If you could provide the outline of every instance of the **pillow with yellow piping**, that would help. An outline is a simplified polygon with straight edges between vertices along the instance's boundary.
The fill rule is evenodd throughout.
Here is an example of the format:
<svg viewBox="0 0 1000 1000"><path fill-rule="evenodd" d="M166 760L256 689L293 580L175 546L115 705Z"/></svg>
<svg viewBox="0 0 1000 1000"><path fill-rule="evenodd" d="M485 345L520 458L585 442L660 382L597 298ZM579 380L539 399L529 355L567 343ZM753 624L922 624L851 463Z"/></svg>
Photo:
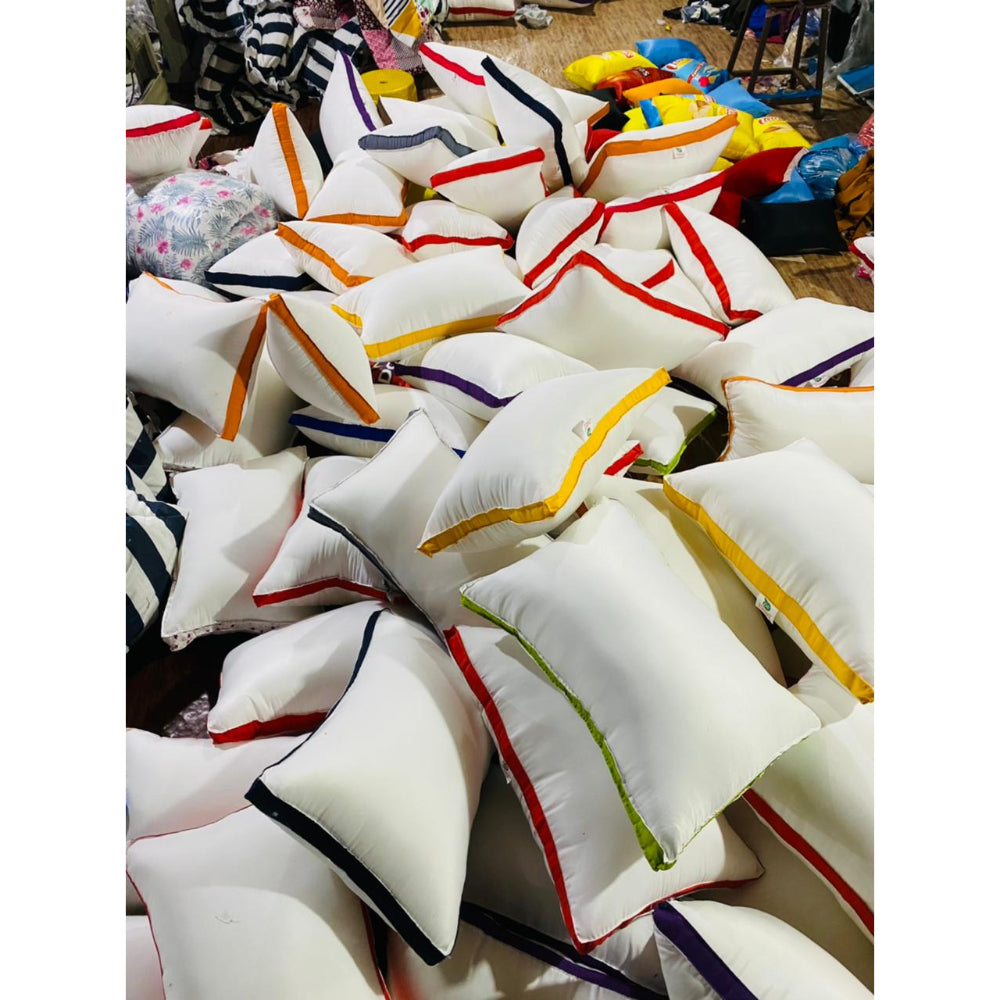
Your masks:
<svg viewBox="0 0 1000 1000"><path fill-rule="evenodd" d="M383 234L361 227L335 223L306 221L279 224L277 233L291 259L324 288L338 294L388 272L414 263L398 242Z"/></svg>
<svg viewBox="0 0 1000 1000"><path fill-rule="evenodd" d="M273 292L292 292L314 288L313 279L287 253L276 231L270 231L243 244L212 265L205 273L205 278L212 286L232 295L243 297L266 295Z"/></svg>
<svg viewBox="0 0 1000 1000"><path fill-rule="evenodd" d="M870 492L812 442L804 438L782 449L728 462L719 462L674 474L664 479L664 489L669 500L699 523L757 599L758 607L812 660L823 663L861 702L874 699L874 538L874 501Z"/></svg>
<svg viewBox="0 0 1000 1000"><path fill-rule="evenodd" d="M588 165L586 177L580 187L581 193L606 202L627 195L642 195L687 177L707 171L727 145L737 122L735 114L707 122L697 121L673 123L646 130L640 134L624 133L603 143Z"/></svg>
<svg viewBox="0 0 1000 1000"><path fill-rule="evenodd" d="M126 388L165 400L198 418L223 439L232 441L239 431L264 338L267 306L259 299L246 299L235 302L220 302L178 292L147 273L132 282L126 309Z"/></svg>
<svg viewBox="0 0 1000 1000"><path fill-rule="evenodd" d="M772 114L753 120L754 139L759 150L764 150L780 148L810 148L811 143L786 121Z"/></svg>
<svg viewBox="0 0 1000 1000"><path fill-rule="evenodd" d="M273 198L279 209L289 217L300 219L306 217L310 204L323 185L323 175L319 159L303 129L287 105L275 102L261 124L251 153L251 167L253 179Z"/></svg>
<svg viewBox="0 0 1000 1000"><path fill-rule="evenodd" d="M693 85L676 78L670 78L655 81L624 91L623 95L634 107L638 107L641 100L650 99L662 95L699 95L704 93Z"/></svg>
<svg viewBox="0 0 1000 1000"><path fill-rule="evenodd" d="M332 306L333 310L358 329L370 361L407 360L418 357L434 343L446 337L468 332L492 329L501 315L523 299L528 290L510 271L500 247L482 247L416 263L409 267L398 269L348 291Z"/></svg>
<svg viewBox="0 0 1000 1000"><path fill-rule="evenodd" d="M329 412L370 424L378 420L370 367L363 348L353 328L321 303L273 295L268 302L267 341L269 354L282 378L291 390L307 402L325 409Z"/></svg>
<svg viewBox="0 0 1000 1000"><path fill-rule="evenodd" d="M319 126L323 142L331 161L335 161L342 152L356 148L357 140L380 126L382 121L374 102L351 59L341 51L334 54L334 64L321 100L319 112Z"/></svg>
<svg viewBox="0 0 1000 1000"><path fill-rule="evenodd" d="M407 222L400 235L400 243L418 261L448 255L483 246L497 246L506 252L513 244L513 239L507 230L482 213L467 209L439 198L412 205Z"/></svg>
<svg viewBox="0 0 1000 1000"><path fill-rule="evenodd" d="M584 57L569 64L563 70L564 77L571 83L587 91L593 90L600 81L614 74L638 67L657 68L651 61L631 50L613 50Z"/></svg>
<svg viewBox="0 0 1000 1000"><path fill-rule="evenodd" d="M431 556L447 549L470 552L502 547L546 532L569 518L629 438L636 421L669 379L665 370L634 368L562 376L524 390L492 419L467 452L456 473L436 503L425 528L419 551Z"/></svg>
<svg viewBox="0 0 1000 1000"><path fill-rule="evenodd" d="M592 198L558 198L548 198L532 208L521 224L515 250L515 258L524 275L524 281L531 289L539 286L556 273L577 251L589 249L595 245L604 219L604 205Z"/></svg>
<svg viewBox="0 0 1000 1000"><path fill-rule="evenodd" d="M394 231L406 223L405 201L409 183L395 171L359 151L335 163L322 187L313 200L305 221L354 225L385 233Z"/></svg>
<svg viewBox="0 0 1000 1000"><path fill-rule="evenodd" d="M134 105L125 108L126 122L126 180L130 183L184 170L188 167L194 144L201 129L202 115L198 112L175 106L145 105Z"/></svg>

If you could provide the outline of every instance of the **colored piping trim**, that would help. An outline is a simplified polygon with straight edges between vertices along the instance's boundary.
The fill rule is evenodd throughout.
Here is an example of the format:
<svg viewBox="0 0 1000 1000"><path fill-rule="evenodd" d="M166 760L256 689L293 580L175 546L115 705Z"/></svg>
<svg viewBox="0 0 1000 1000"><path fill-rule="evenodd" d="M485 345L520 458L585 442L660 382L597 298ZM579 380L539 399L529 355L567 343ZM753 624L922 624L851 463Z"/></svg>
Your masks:
<svg viewBox="0 0 1000 1000"><path fill-rule="evenodd" d="M254 604L259 607L280 603L312 595L326 590L337 589L359 594L372 599L388 600L388 595L383 591L339 577L330 577L294 587L262 594L253 593Z"/></svg>
<svg viewBox="0 0 1000 1000"><path fill-rule="evenodd" d="M407 213L404 209L398 216L375 215L355 213L344 213L311 217L303 221L337 223L349 225L363 225L375 228L397 228L406 224L407 218Z"/></svg>
<svg viewBox="0 0 1000 1000"><path fill-rule="evenodd" d="M340 57L343 61L346 75L353 102L365 126L370 132L375 130L377 126L373 122L365 105L357 85L356 75L357 71L350 59L341 53Z"/></svg>
<svg viewBox="0 0 1000 1000"><path fill-rule="evenodd" d="M360 898L358 902L361 909L364 923L369 950L378 981L381 989L384 1000L392 1000L392 998L378 963L375 944L373 928L371 922L369 910L367 906Z"/></svg>
<svg viewBox="0 0 1000 1000"><path fill-rule="evenodd" d="M799 386L825 373L830 369L845 362L850 361L872 349L875 342L873 337L869 339L842 351L828 359L797 375L791 377L781 384L785 386Z"/></svg>
<svg viewBox="0 0 1000 1000"><path fill-rule="evenodd" d="M599 236L599 240L603 235L608 225L616 215L633 213L648 210L652 208L660 209L669 203L679 203L697 197L714 189L722 189L723 172L720 172L693 186L674 193L666 193L640 198L628 204L620 205L607 205L605 209L605 221Z"/></svg>
<svg viewBox="0 0 1000 1000"><path fill-rule="evenodd" d="M231 285L243 286L268 290L276 289L280 291L291 292L307 289L313 283L311 277L304 273L297 276L287 275L261 275L241 274L230 272L221 272L210 269L204 275L209 284L222 286Z"/></svg>
<svg viewBox="0 0 1000 1000"><path fill-rule="evenodd" d="M674 470L690 443L706 429L717 416L717 410L713 410L702 419L687 435L677 452L666 466L651 459L641 458L634 464L640 467L647 467L652 468L654 472L662 476L666 476Z"/></svg>
<svg viewBox="0 0 1000 1000"><path fill-rule="evenodd" d="M600 224L604 216L604 205L598 201L593 209L580 224L575 227L560 240L555 245L548 253L529 270L524 274L524 281L529 287L533 287L536 281L550 268L555 264L559 256L578 239L582 237L586 232Z"/></svg>
<svg viewBox="0 0 1000 1000"><path fill-rule="evenodd" d="M328 717L326 711L293 715L287 715L264 721L255 720L220 732L208 732L214 744L221 744L239 742L282 734L297 735L313 731Z"/></svg>
<svg viewBox="0 0 1000 1000"><path fill-rule="evenodd" d="M500 398L490 393L483 388L452 373L443 370L424 367L420 365L409 365L397 364L394 369L396 373L404 378L411 377L447 385L457 390L488 407L499 409L504 407L516 397L514 396Z"/></svg>
<svg viewBox="0 0 1000 1000"><path fill-rule="evenodd" d="M544 151L539 148L533 148L526 151L512 156L500 157L490 161L442 170L431 176L431 187L436 189L445 184L470 178L499 172L544 161Z"/></svg>
<svg viewBox="0 0 1000 1000"><path fill-rule="evenodd" d="M283 223L279 223L277 233L280 239L303 252L309 257L327 268L336 279L348 288L356 287L371 280L372 276L353 274L342 267L339 262L321 247L309 241Z"/></svg>
<svg viewBox="0 0 1000 1000"><path fill-rule="evenodd" d="M384 341L364 345L368 358L373 361L385 358L416 344L470 332L493 329L500 317L496 314L451 321L398 336ZM335 304L331 307L351 322L348 314L344 314Z"/></svg>
<svg viewBox="0 0 1000 1000"><path fill-rule="evenodd" d="M466 519L423 541L417 550L430 556L447 548L473 532L503 521L525 524L549 518L561 510L577 486L585 464L595 456L610 433L631 409L651 396L670 381L668 373L661 368L625 396L601 417L590 435L576 451L557 491L547 498L516 508L493 508Z"/></svg>
<svg viewBox="0 0 1000 1000"><path fill-rule="evenodd" d="M308 212L309 200L302 176L301 168L292 135L288 119L288 108L285 103L273 103L271 108L283 156L296 202L296 213L300 219Z"/></svg>
<svg viewBox="0 0 1000 1000"><path fill-rule="evenodd" d="M397 136L369 134L358 139L358 146L365 151L398 151L412 148L436 139L458 158L473 153L474 149L457 141L445 127L434 125L410 135Z"/></svg>
<svg viewBox="0 0 1000 1000"><path fill-rule="evenodd" d="M267 303L260 307L257 319L251 331L234 376L222 430L219 436L223 440L231 441L236 438L242 419L250 380L263 343L266 327Z"/></svg>
<svg viewBox="0 0 1000 1000"><path fill-rule="evenodd" d="M466 246L498 246L506 252L513 244L513 239L508 233L503 237L492 236L472 237L452 236L440 234L425 234L411 241L401 237L400 242L407 251L414 252L427 245L451 245L456 244Z"/></svg>
<svg viewBox="0 0 1000 1000"><path fill-rule="evenodd" d="M289 418L289 423L293 426L309 428L340 436L380 442L387 442L395 431L390 428L362 427L357 425L328 420L324 420L304 414L293 413Z"/></svg>
<svg viewBox="0 0 1000 1000"><path fill-rule="evenodd" d="M676 267L673 258L664 267L640 283L644 288L651 289L668 280L675 275Z"/></svg>
<svg viewBox="0 0 1000 1000"><path fill-rule="evenodd" d="M605 475L613 476L635 463L643 453L643 449L641 443L637 443L634 447L629 450L605 470Z"/></svg>
<svg viewBox="0 0 1000 1000"><path fill-rule="evenodd" d="M424 59L429 59L444 69L450 71L463 80L476 86L486 87L484 77L476 75L458 63L451 60L432 50L424 43L419 48L419 54Z"/></svg>
<svg viewBox="0 0 1000 1000"><path fill-rule="evenodd" d="M201 121L202 115L198 112L190 112L189 114L165 121L144 126L127 129L125 134L127 139L138 138L176 130Z"/></svg>
<svg viewBox="0 0 1000 1000"><path fill-rule="evenodd" d="M475 6L456 6L450 3L449 8L449 14L460 15L478 14L489 15L493 18L499 20L513 17L515 12Z"/></svg>

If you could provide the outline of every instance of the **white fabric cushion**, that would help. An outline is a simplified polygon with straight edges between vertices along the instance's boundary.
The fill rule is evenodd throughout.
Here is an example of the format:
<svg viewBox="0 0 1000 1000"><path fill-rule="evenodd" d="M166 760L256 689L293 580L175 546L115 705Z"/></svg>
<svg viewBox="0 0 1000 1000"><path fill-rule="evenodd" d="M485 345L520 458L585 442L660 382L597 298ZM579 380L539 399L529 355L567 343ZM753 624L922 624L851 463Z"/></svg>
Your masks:
<svg viewBox="0 0 1000 1000"><path fill-rule="evenodd" d="M732 460L782 448L800 438L808 438L821 447L824 452L861 482L874 483L874 414L875 400L873 387L831 388L808 388L773 385L754 378L738 377L726 380L723 386L729 411L729 439L720 460Z"/></svg>
<svg viewBox="0 0 1000 1000"><path fill-rule="evenodd" d="M758 607L789 636L806 655L823 664L862 702L874 698L874 499L867 489L805 438L782 449L731 462L715 463L672 475L663 480L666 497L702 526L757 599Z"/></svg>
<svg viewBox="0 0 1000 1000"><path fill-rule="evenodd" d="M483 420L490 420L522 391L549 379L591 371L591 366L531 340L499 332L481 332L447 339L431 347L416 365L395 364L393 370L396 375Z"/></svg>
<svg viewBox="0 0 1000 1000"><path fill-rule="evenodd" d="M132 283L126 307L126 383L128 388L170 402L199 419L228 441L236 437L243 415L248 391L254 376L265 330L265 306L258 298L224 303L177 292L146 273Z"/></svg>
<svg viewBox="0 0 1000 1000"><path fill-rule="evenodd" d="M543 538L480 554L445 552L431 560L416 550L428 516L461 462L456 454L440 439L428 411L419 411L411 415L369 464L311 503L311 517L351 538L381 570L389 582L410 599L440 631L455 624L479 624L475 616L461 607L458 590L462 584L527 556L548 542Z"/></svg>
<svg viewBox="0 0 1000 1000"><path fill-rule="evenodd" d="M723 343L711 344L695 357L678 366L674 375L697 386L725 405L724 380L736 376L754 377L769 383L797 386L819 385L850 366L855 360L874 347L874 314L854 307L839 305L812 298L803 298L732 330Z"/></svg>
<svg viewBox="0 0 1000 1000"><path fill-rule="evenodd" d="M128 183L180 171L188 167L194 144L201 128L202 114L178 106L134 105L125 108L126 126L126 151L125 176Z"/></svg>
<svg viewBox="0 0 1000 1000"><path fill-rule="evenodd" d="M307 402L345 418L371 425L378 420L371 370L364 349L352 327L328 307L313 301L275 295L268 302L267 341L269 354L277 370L290 389Z"/></svg>
<svg viewBox="0 0 1000 1000"><path fill-rule="evenodd" d="M379 976L368 940L367 917L359 900L324 863L255 810L247 808L205 827L133 843L128 852L129 872L147 903L168 997L239 997L248 1000L283 997L382 999Z"/></svg>
<svg viewBox="0 0 1000 1000"><path fill-rule="evenodd" d="M522 851L543 851L572 943L585 953L659 901L714 884L737 883L757 877L762 871L752 853L743 845L722 819L711 821L683 852L675 866L667 872L652 871L640 848L599 749L574 709L550 683L514 638L494 628L452 629L447 636L452 654L481 705L503 765L524 811L509 807L493 816L488 835L493 837L493 853L514 850L519 838ZM537 845L527 835L526 816L533 827ZM511 804L509 791L495 793Z"/></svg>
<svg viewBox="0 0 1000 1000"><path fill-rule="evenodd" d="M702 119L667 124L644 130L624 132L602 144L588 164L586 174L579 186L581 193L606 203L625 196L643 196L678 181L709 171L728 143L737 123L734 114L706 121Z"/></svg>
<svg viewBox="0 0 1000 1000"><path fill-rule="evenodd" d="M436 85L461 109L472 115L495 123L493 110L487 94L481 64L487 53L455 45L425 42L418 48L422 62Z"/></svg>
<svg viewBox="0 0 1000 1000"><path fill-rule="evenodd" d="M858 707L857 699L852 696L823 664L812 664L806 672L789 690L805 704L811 708L825 726L845 718Z"/></svg>
<svg viewBox="0 0 1000 1000"><path fill-rule="evenodd" d="M577 184L582 180L586 167L583 146L575 128L573 118L562 100L552 87L533 74L494 57L482 60L481 67L496 123L507 144L540 147L544 152L543 176L550 191Z"/></svg>
<svg viewBox="0 0 1000 1000"><path fill-rule="evenodd" d="M848 717L824 727L774 762L744 795L745 800L791 851L795 851L826 882L848 914L873 940L874 934L874 705L858 705Z"/></svg>
<svg viewBox="0 0 1000 1000"><path fill-rule="evenodd" d="M374 102L351 59L341 52L334 54L333 66L321 101L319 113L319 126L325 147L332 163L344 151L356 149L358 139L381 126L382 122Z"/></svg>
<svg viewBox="0 0 1000 1000"><path fill-rule="evenodd" d="M609 498L624 505L643 529L669 568L701 602L718 616L778 684L785 685L778 654L765 621L754 605L753 597L702 530L665 498L660 484L602 476L585 502L587 508L598 506L602 499Z"/></svg>
<svg viewBox="0 0 1000 1000"><path fill-rule="evenodd" d="M592 198L552 198L541 202L529 211L520 227L515 254L517 262L524 274L524 283L534 289L552 276L578 251L588 249L596 244L604 213L603 205Z"/></svg>
<svg viewBox="0 0 1000 1000"><path fill-rule="evenodd" d="M275 605L259 609L253 602L252 592L274 558L298 511L306 450L299 448L247 463L246 467L227 465L176 474L173 483L179 506L189 514L178 560L175 578L161 621L161 636L172 650L182 649L199 636L221 632L261 632L309 616L310 609Z"/></svg>
<svg viewBox="0 0 1000 1000"><path fill-rule="evenodd" d="M481 213L508 230L516 231L530 209L545 198L547 192L542 170L545 153L540 147L506 145L498 148L471 153L456 160L449 167L432 175L431 185L436 191L456 204Z"/></svg>
<svg viewBox="0 0 1000 1000"><path fill-rule="evenodd" d="M516 0L449 0L446 21L451 22L485 22L508 19L512 20L516 11Z"/></svg>
<svg viewBox="0 0 1000 1000"><path fill-rule="evenodd" d="M129 297L139 282L145 283L148 278L154 277L161 286L175 291L182 294L195 296L209 301L226 303L230 301L227 297L201 284L176 278L169 278L158 275L154 276L149 272L145 272L129 283Z"/></svg>
<svg viewBox="0 0 1000 1000"><path fill-rule="evenodd" d="M287 253L276 231L272 231L256 237L241 245L211 266L205 273L206 280L216 288L241 297L257 296L280 292L293 292L311 288L314 281Z"/></svg>
<svg viewBox="0 0 1000 1000"><path fill-rule="evenodd" d="M400 175L367 155L354 155L335 162L322 187L310 204L306 221L344 224L362 226L380 232L392 232L406 223L406 214L404 204L408 184Z"/></svg>
<svg viewBox="0 0 1000 1000"><path fill-rule="evenodd" d="M164 1000L162 977L159 960L148 917L144 915L126 915L126 1000Z"/></svg>
<svg viewBox="0 0 1000 1000"><path fill-rule="evenodd" d="M333 451L360 457L370 457L376 454L415 409L426 411L443 442L460 454L464 454L486 423L447 401L420 389L378 384L374 386L379 418L373 425L365 425L356 420L349 421L314 407L307 407L293 414L289 421L307 438Z"/></svg>
<svg viewBox="0 0 1000 1000"><path fill-rule="evenodd" d="M592 95L566 89L559 87L554 87L555 91L565 104L573 120L577 125L584 123L592 126L609 112L609 106L608 102ZM574 0L569 0L570 5L574 8L581 6Z"/></svg>
<svg viewBox="0 0 1000 1000"><path fill-rule="evenodd" d="M440 199L415 203L411 208L408 220L401 233L401 245L419 261L464 251L471 247L484 246L497 246L506 251L513 245L513 240L507 230L482 213L470 210Z"/></svg>
<svg viewBox="0 0 1000 1000"><path fill-rule="evenodd" d="M654 913L665 983L673 1000L727 1000L752 997L756 1000L784 1000L791 997L808 997L812 1000L869 1000L874 995L834 958L795 929L765 912L706 900L668 902Z"/></svg>
<svg viewBox="0 0 1000 1000"><path fill-rule="evenodd" d="M308 517L310 502L365 464L363 458L335 455L311 461L306 471L302 508L282 542L278 553L254 590L253 599L257 607L280 603L300 607L338 605L357 602L371 598L382 599L386 597L384 581L378 571L362 553L342 536L324 529Z"/></svg>
<svg viewBox="0 0 1000 1000"><path fill-rule="evenodd" d="M431 965L450 954L456 937L470 831L492 747L474 702L451 660L431 632L386 611L379 615L363 663L331 715L297 751L261 774L246 797L261 811L296 834L333 865L351 887Z"/></svg>
<svg viewBox="0 0 1000 1000"><path fill-rule="evenodd" d="M664 206L668 203L679 203L708 213L712 211L722 188L724 171L716 171L687 177L643 196L626 196L612 200L605 207L605 216L599 238L602 242L618 248L642 250L670 247L670 236Z"/></svg>
<svg viewBox="0 0 1000 1000"><path fill-rule="evenodd" d="M485 146L499 146L496 127L490 121L436 104L429 104L423 101L413 101L399 98L381 97L380 103L391 124L402 124L410 126L417 130L436 125L444 126L454 135L472 129L479 133L479 137Z"/></svg>
<svg viewBox="0 0 1000 1000"><path fill-rule="evenodd" d="M672 250L685 273L696 285L719 317L734 325L744 323L772 310L793 303L795 297L771 262L750 240L731 225L709 214L686 205L669 203L664 206Z"/></svg>
<svg viewBox="0 0 1000 1000"><path fill-rule="evenodd" d="M355 670L359 667L366 651L365 638L374 626L375 613L386 606L378 601L366 602L332 610L289 627L254 637L230 651L223 662L218 699L208 714L208 732L215 744L225 744L282 733L306 733L316 728L342 697Z"/></svg>
<svg viewBox="0 0 1000 1000"><path fill-rule="evenodd" d="M716 409L714 404L668 385L658 393L650 405L637 421L632 432L642 446L642 455L633 465L633 471L646 474L665 475L671 472L680 460L689 444L715 419Z"/></svg>
<svg viewBox="0 0 1000 1000"><path fill-rule="evenodd" d="M323 174L319 159L302 127L287 105L274 102L261 124L253 144L251 156L252 179L271 196L278 207L286 216L301 219L306 217L310 204L323 185Z"/></svg>
<svg viewBox="0 0 1000 1000"><path fill-rule="evenodd" d="M689 302L674 301L669 287L653 290L619 276L594 254L580 250L557 275L496 321L502 331L534 340L602 369L632 366L674 367L693 357L726 334L729 328L715 317L692 308Z"/></svg>
<svg viewBox="0 0 1000 1000"><path fill-rule="evenodd" d="M874 350L868 352L856 361L851 367L850 381L849 383L851 387L874 386Z"/></svg>
<svg viewBox="0 0 1000 1000"><path fill-rule="evenodd" d="M623 369L565 376L533 386L512 400L487 426L468 451L428 519L419 551L431 555L452 548L458 551L477 551L504 546L545 532L566 520L617 456L638 417L669 378L664 370Z"/></svg>
<svg viewBox="0 0 1000 1000"><path fill-rule="evenodd" d="M573 704L604 753L607 766L648 863L656 870L672 867L696 834L783 752L820 726L817 717L761 670L758 661L666 565L638 524L622 505L608 499L592 509L540 553L462 588L462 603L514 634L540 665L548 678Z"/></svg>
<svg viewBox="0 0 1000 1000"><path fill-rule="evenodd" d="M527 290L504 263L504 253L497 247L481 247L440 258L423 261L384 275L346 293L332 308L358 329L370 360L408 360L420 355L435 342L448 336L492 328L500 316L523 298Z"/></svg>

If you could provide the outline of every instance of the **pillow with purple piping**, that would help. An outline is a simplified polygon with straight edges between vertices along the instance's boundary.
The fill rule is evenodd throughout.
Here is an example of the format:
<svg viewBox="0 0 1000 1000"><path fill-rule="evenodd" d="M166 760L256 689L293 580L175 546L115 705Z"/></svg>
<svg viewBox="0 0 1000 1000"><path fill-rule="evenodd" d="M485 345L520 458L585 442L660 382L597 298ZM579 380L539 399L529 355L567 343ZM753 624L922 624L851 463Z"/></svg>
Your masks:
<svg viewBox="0 0 1000 1000"><path fill-rule="evenodd" d="M319 159L301 125L285 103L274 103L261 124L253 146L251 158L252 177L274 200L280 210L288 217L299 219L305 218L312 201L323 185L323 174Z"/></svg>
<svg viewBox="0 0 1000 1000"><path fill-rule="evenodd" d="M538 287L557 272L577 251L589 249L596 244L604 216L604 206L592 198L564 198L554 197L541 202L530 210L520 226L515 252L515 258L524 275L524 283L532 288Z"/></svg>
<svg viewBox="0 0 1000 1000"><path fill-rule="evenodd" d="M342 152L356 149L358 139L381 126L382 122L374 102L351 59L341 52L334 54L334 64L321 100L319 115L319 126L323 141L331 161L335 161Z"/></svg>

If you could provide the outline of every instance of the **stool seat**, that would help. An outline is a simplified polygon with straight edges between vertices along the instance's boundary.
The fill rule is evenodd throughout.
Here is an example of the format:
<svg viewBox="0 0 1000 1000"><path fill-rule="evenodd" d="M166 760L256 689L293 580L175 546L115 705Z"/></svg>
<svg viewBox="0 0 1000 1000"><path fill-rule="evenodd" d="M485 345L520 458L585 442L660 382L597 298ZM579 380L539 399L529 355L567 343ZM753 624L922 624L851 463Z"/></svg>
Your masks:
<svg viewBox="0 0 1000 1000"><path fill-rule="evenodd" d="M369 93L375 99L382 97L396 98L412 101L417 101L417 90L414 78L410 73L396 69L378 69L361 74L361 79Z"/></svg>

